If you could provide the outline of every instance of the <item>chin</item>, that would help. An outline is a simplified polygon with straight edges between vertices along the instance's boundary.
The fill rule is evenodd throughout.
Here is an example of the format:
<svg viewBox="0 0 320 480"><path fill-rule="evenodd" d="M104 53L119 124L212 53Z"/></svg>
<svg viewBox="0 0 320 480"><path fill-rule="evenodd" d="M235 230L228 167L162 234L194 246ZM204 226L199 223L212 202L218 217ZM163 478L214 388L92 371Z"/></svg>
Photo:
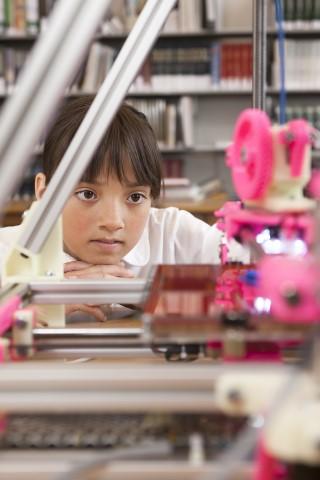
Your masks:
<svg viewBox="0 0 320 480"><path fill-rule="evenodd" d="M117 264L121 261L122 257L118 256L114 256L110 255L111 256L101 255L102 256L98 255L96 256L94 256L87 262L96 265L113 265Z"/></svg>

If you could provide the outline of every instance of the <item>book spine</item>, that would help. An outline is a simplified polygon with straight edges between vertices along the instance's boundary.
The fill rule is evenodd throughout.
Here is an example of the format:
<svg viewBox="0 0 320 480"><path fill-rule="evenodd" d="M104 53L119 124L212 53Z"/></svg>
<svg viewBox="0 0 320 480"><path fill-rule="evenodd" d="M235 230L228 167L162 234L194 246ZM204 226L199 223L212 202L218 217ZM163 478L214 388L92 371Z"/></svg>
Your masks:
<svg viewBox="0 0 320 480"><path fill-rule="evenodd" d="M2 35L5 33L6 29L6 23L5 6L5 0L0 0L0 35Z"/></svg>
<svg viewBox="0 0 320 480"><path fill-rule="evenodd" d="M210 64L211 78L211 83L213 87L218 87L220 83L220 43L218 42L212 42L210 50L211 52L211 60Z"/></svg>
<svg viewBox="0 0 320 480"><path fill-rule="evenodd" d="M163 176L166 178L182 178L183 176L183 160L180 158L164 158L163 161Z"/></svg>
<svg viewBox="0 0 320 480"><path fill-rule="evenodd" d="M11 0L4 0L4 14L6 31L9 35L13 33L12 30L12 4Z"/></svg>
<svg viewBox="0 0 320 480"><path fill-rule="evenodd" d="M4 52L1 48L0 53L0 94L2 94L2 95L6 93L5 73L5 65L4 56Z"/></svg>
<svg viewBox="0 0 320 480"><path fill-rule="evenodd" d="M26 23L27 33L34 35L36 35L39 31L39 24L40 20L39 15L39 5L38 0L26 0Z"/></svg>
<svg viewBox="0 0 320 480"><path fill-rule="evenodd" d="M17 34L25 34L26 30L26 9L25 0L14 0L13 5L13 27L14 29Z"/></svg>

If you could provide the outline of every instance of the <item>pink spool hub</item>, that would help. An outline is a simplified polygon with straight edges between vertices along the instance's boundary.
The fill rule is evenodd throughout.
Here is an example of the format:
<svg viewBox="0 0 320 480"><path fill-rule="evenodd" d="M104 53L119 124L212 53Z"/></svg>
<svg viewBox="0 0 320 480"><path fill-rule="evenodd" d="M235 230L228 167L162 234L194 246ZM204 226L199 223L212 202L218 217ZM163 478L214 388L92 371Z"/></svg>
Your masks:
<svg viewBox="0 0 320 480"><path fill-rule="evenodd" d="M232 170L232 177L236 192L242 201L263 198L272 178L273 156L272 146L271 125L270 121L265 112L255 109L246 109L240 116L236 124L233 138L233 142L227 151L227 164Z"/></svg>
<svg viewBox="0 0 320 480"><path fill-rule="evenodd" d="M311 323L319 321L320 316L319 279L320 274L319 267L316 262L311 256L300 257L276 256L265 256L262 260L259 267L260 278L259 295L271 300L271 314L275 316L279 321L290 323Z"/></svg>

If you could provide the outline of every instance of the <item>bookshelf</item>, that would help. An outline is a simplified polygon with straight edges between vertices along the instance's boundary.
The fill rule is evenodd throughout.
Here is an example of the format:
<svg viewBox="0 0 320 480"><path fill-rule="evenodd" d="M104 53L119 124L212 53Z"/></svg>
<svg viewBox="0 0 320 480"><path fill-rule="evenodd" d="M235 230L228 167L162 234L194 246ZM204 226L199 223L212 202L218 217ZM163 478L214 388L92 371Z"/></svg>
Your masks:
<svg viewBox="0 0 320 480"><path fill-rule="evenodd" d="M214 211L219 210L228 199L228 195L224 192L220 192L212 195L203 200L196 202L190 202L182 201L170 202L162 201L157 204L160 208L171 206L174 206L180 209L186 210L200 218L210 224L215 223L216 219L214 216Z"/></svg>
<svg viewBox="0 0 320 480"><path fill-rule="evenodd" d="M250 56L252 0L195 0L188 3L199 9L201 5L215 5L215 18L204 17L204 24L195 9L193 19L188 18L184 24L179 24L180 11L173 11L152 52L159 52L141 73L134 86L128 93L127 99L147 114L162 109L163 118L159 115L153 119L154 124L158 123L157 133L165 167L172 162L172 171L188 177L197 183L212 177L219 177L229 197L234 195L229 173L224 164L224 151L230 140L236 118L243 109L251 106L250 70L230 69L226 71L226 57L233 57L233 63L239 63L238 55L249 64ZM110 67L114 58L124 41L138 11L127 11L127 4L134 5L134 1L117 0L112 2L112 12L104 21L88 52L88 62L84 63L73 87L66 94L67 98L95 92L103 77L99 71L93 73L94 67L88 69L91 55L93 65L104 65L105 71ZM27 23L20 33L5 26L0 14L0 102L13 92L15 79L30 49L38 37L38 33L28 29ZM320 37L320 25L317 10L313 19L310 11L296 9L290 10L290 4L299 3L294 0L284 0L286 19L285 27L287 41L294 41L298 45L302 42L316 42ZM267 100L268 112L276 121L278 89L274 82L275 46L277 42L272 0L270 0L268 16L268 75ZM320 88L301 85L288 89L288 116L297 110L310 119L310 107L314 107L313 119L317 120L317 107L320 103ZM20 4L38 4L36 27L39 32L46 23L46 16L54 4L54 0L18 0ZM199 215L211 214L215 200L207 202L208 212L202 210L206 206L186 204L181 206ZM202 56L202 71L196 73L196 79L192 78L193 72L184 71L198 62L192 56L192 50L196 57ZM26 204L15 201L11 210L8 206L6 218L10 221ZM175 78L176 83L172 81L174 76L182 76L190 80L179 85L179 79ZM159 75L159 62L164 69L157 80L151 77ZM213 71L219 59L219 77ZM176 54L179 50L182 61L177 61ZM165 75L169 77L166 89L164 79ZM6 61L9 61L9 74L6 70ZM225 74L232 78L223 79L222 70ZM218 57L214 57L214 48L218 50ZM174 72L177 65L181 67L181 71ZM17 65L13 62L17 50ZM83 84L87 85L88 89L82 89ZM0 0L0 5L8 0Z"/></svg>
<svg viewBox="0 0 320 480"><path fill-rule="evenodd" d="M3 217L2 219L1 226L13 226L21 223L22 217L23 212L29 208L32 202L32 199L26 200L13 200L8 204L3 213Z"/></svg>

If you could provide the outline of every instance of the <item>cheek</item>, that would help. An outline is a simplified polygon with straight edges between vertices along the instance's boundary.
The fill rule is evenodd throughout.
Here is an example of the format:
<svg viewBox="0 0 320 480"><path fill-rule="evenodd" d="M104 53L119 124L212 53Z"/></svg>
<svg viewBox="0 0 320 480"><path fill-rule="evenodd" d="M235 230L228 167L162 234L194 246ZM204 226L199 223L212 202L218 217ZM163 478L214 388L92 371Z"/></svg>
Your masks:
<svg viewBox="0 0 320 480"><path fill-rule="evenodd" d="M73 203L71 199L67 204L63 212L63 226L64 240L68 242L76 242L88 232L88 228L90 224L90 216L75 206L74 207Z"/></svg>

